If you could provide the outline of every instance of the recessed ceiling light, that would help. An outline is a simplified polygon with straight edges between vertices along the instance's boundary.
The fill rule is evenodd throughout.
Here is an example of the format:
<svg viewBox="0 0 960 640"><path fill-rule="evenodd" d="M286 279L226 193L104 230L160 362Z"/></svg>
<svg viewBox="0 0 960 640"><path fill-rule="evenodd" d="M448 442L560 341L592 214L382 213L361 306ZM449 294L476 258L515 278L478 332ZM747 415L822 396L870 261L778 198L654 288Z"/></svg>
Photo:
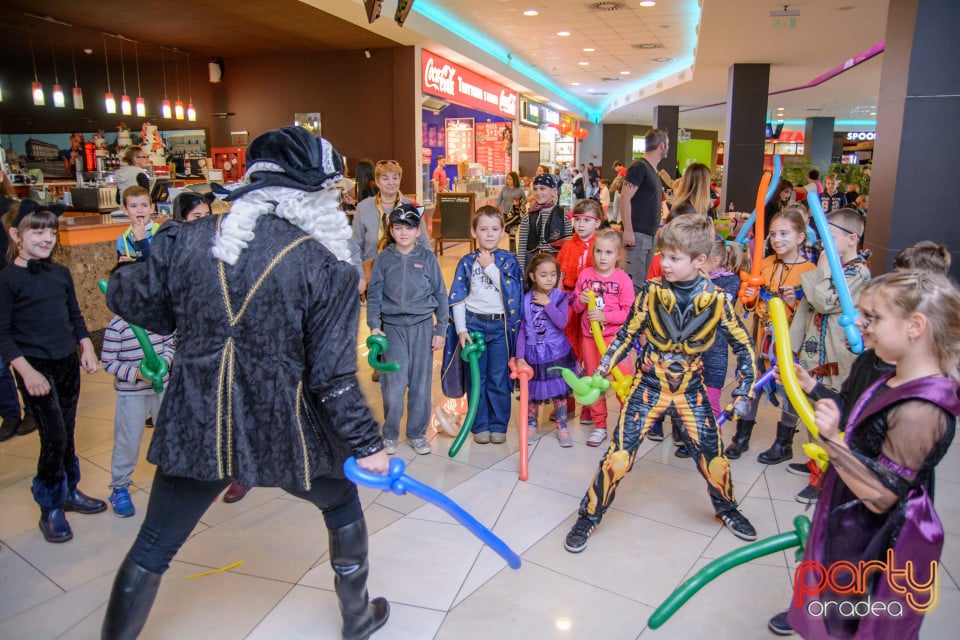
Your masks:
<svg viewBox="0 0 960 640"><path fill-rule="evenodd" d="M536 16L538 15L538 11L533 9L530 9L523 12L524 17L525 16Z"/></svg>
<svg viewBox="0 0 960 640"><path fill-rule="evenodd" d="M596 90L592 88L588 88L587 90L588 92L592 93Z"/></svg>
<svg viewBox="0 0 960 640"><path fill-rule="evenodd" d="M620 72L621 75L629 75L630 73L630 71L629 70L625 70Z"/></svg>
<svg viewBox="0 0 960 640"><path fill-rule="evenodd" d="M878 114L875 112L870 112L871 117L872 116L876 116Z"/></svg>
<svg viewBox="0 0 960 640"><path fill-rule="evenodd" d="M596 51L596 49L591 47L585 47L587 48L583 48L582 51L587 53L591 53Z"/></svg>
<svg viewBox="0 0 960 640"><path fill-rule="evenodd" d="M557 32L558 37L559 36L564 37L570 36L572 34L568 31L561 31Z"/></svg>
<svg viewBox="0 0 960 640"><path fill-rule="evenodd" d="M580 61L578 64L581 66L588 66L590 62L586 61Z"/></svg>
<svg viewBox="0 0 960 640"><path fill-rule="evenodd" d="M580 83L578 82L571 82L571 86L580 86Z"/></svg>
<svg viewBox="0 0 960 640"><path fill-rule="evenodd" d="M653 0L644 0L639 3L639 6L644 7L652 7L656 5L656 2Z"/></svg>

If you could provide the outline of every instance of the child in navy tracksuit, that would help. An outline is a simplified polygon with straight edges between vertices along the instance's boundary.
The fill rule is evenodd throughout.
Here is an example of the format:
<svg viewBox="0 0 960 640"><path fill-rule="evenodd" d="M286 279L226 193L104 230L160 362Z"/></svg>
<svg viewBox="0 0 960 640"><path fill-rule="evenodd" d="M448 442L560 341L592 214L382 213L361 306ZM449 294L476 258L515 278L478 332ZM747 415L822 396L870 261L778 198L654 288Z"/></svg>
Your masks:
<svg viewBox="0 0 960 640"><path fill-rule="evenodd" d="M381 374L380 379L385 411L383 429L384 449L389 454L396 454L404 397L409 387L406 435L409 444L419 455L428 454L432 450L425 437L430 415L433 352L442 349L448 320L448 308L445 283L437 260L433 253L418 243L420 231L421 211L410 204L402 203L390 212L388 226L389 243L378 255L373 265L367 295L367 322L372 334L386 336L389 344L385 357L388 361L400 364L400 371Z"/></svg>
<svg viewBox="0 0 960 640"><path fill-rule="evenodd" d="M453 320L448 330L441 373L443 391L448 397L459 398L471 387L469 377L459 352L465 344L472 341L469 333L482 332L486 348L479 357L480 379L480 400L472 430L477 444L504 444L511 410L511 382L507 374L508 362L515 349L520 322L523 297L523 283L518 262L513 254L498 248L504 225L503 214L492 205L478 208L473 220L472 236L477 240L479 249L464 256L458 263L449 298Z"/></svg>

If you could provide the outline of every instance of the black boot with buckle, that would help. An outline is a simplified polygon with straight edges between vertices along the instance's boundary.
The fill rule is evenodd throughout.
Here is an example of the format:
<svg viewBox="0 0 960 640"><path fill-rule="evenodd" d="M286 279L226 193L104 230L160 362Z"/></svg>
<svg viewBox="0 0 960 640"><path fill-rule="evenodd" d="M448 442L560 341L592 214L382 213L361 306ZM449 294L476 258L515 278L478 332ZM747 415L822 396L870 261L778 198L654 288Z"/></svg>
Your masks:
<svg viewBox="0 0 960 640"><path fill-rule="evenodd" d="M776 439L769 449L758 455L758 462L770 465L778 464L791 459L793 456L792 447L794 435L797 431L795 426L777 422L777 430Z"/></svg>
<svg viewBox="0 0 960 640"><path fill-rule="evenodd" d="M725 453L726 457L730 459L739 459L743 453L749 450L749 443L755 423L754 420L739 419L737 422L736 432L732 439L731 444L726 448Z"/></svg>
<svg viewBox="0 0 960 640"><path fill-rule="evenodd" d="M119 569L114 581L101 632L101 640L131 640L136 639L144 626L160 585L162 575L148 570L126 557Z"/></svg>
<svg viewBox="0 0 960 640"><path fill-rule="evenodd" d="M343 620L342 636L344 640L365 640L385 624L389 616L389 602L384 598L369 599L366 586L369 569L368 558L368 538L365 520L362 518L352 523L329 531L330 562L335 574L335 587Z"/></svg>

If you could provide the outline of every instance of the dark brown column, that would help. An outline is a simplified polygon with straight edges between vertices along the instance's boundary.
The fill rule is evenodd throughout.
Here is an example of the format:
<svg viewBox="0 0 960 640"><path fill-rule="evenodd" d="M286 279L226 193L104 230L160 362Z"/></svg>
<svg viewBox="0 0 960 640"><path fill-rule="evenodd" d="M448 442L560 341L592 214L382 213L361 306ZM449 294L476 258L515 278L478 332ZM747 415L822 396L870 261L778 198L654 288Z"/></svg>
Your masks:
<svg viewBox="0 0 960 640"><path fill-rule="evenodd" d="M668 134L670 143L668 151L659 164L658 169L666 170L672 177L676 177L677 163L677 155L676 146L678 142L679 112L679 106L656 106L654 109L654 127L658 129L665 130Z"/></svg>
<svg viewBox="0 0 960 640"><path fill-rule="evenodd" d="M865 245L874 252L870 267L875 275L888 271L895 252L919 240L931 240L948 245L953 257L951 276L960 278L960 217L952 204L960 133L956 120L960 107L960 66L954 63L960 56L960 38L956 37L955 26L960 20L960 4L953 0L890 0L878 106L877 136L874 153Z"/></svg>
<svg viewBox="0 0 960 640"><path fill-rule="evenodd" d="M725 210L732 201L737 211L751 211L754 207L757 191L763 171L763 163L767 101L769 82L769 64L753 64L739 63L731 66L729 70L727 112L721 203Z"/></svg>

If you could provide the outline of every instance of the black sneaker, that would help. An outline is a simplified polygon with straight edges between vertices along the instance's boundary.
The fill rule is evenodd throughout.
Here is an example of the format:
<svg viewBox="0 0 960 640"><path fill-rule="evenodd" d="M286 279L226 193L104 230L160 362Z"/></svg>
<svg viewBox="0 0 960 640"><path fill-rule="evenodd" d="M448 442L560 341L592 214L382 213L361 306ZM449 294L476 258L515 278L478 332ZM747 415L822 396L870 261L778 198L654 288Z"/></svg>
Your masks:
<svg viewBox="0 0 960 640"><path fill-rule="evenodd" d="M579 553L583 551L587 545L588 539L596 529L596 524L587 518L583 517L579 517L577 521L567 535L565 541L564 546L566 550L572 553Z"/></svg>
<svg viewBox="0 0 960 640"><path fill-rule="evenodd" d="M812 485L808 485L795 496L797 502L808 505L815 504L818 500L820 496L820 489Z"/></svg>
<svg viewBox="0 0 960 640"><path fill-rule="evenodd" d="M774 634L780 636L791 636L795 635L795 632L789 624L787 620L787 611L784 611L777 614L770 619L768 623L768 629Z"/></svg>
<svg viewBox="0 0 960 640"><path fill-rule="evenodd" d="M736 509L731 509L718 514L716 518L728 528L736 537L749 542L757 539L757 535L754 528L746 517Z"/></svg>
<svg viewBox="0 0 960 640"><path fill-rule="evenodd" d="M797 475L805 476L810 474L810 468L808 467L808 463L791 463L787 465L786 472Z"/></svg>
<svg viewBox="0 0 960 640"><path fill-rule="evenodd" d="M675 450L674 455L679 458L690 458L691 454L689 450L685 444L680 444L682 445L677 446Z"/></svg>
<svg viewBox="0 0 960 640"><path fill-rule="evenodd" d="M657 424L652 426L647 433L646 438L652 441L663 441L664 437L662 424Z"/></svg>
<svg viewBox="0 0 960 640"><path fill-rule="evenodd" d="M145 420L144 427L147 428L154 428L154 425L155 426L153 421L152 416L147 416Z"/></svg>

